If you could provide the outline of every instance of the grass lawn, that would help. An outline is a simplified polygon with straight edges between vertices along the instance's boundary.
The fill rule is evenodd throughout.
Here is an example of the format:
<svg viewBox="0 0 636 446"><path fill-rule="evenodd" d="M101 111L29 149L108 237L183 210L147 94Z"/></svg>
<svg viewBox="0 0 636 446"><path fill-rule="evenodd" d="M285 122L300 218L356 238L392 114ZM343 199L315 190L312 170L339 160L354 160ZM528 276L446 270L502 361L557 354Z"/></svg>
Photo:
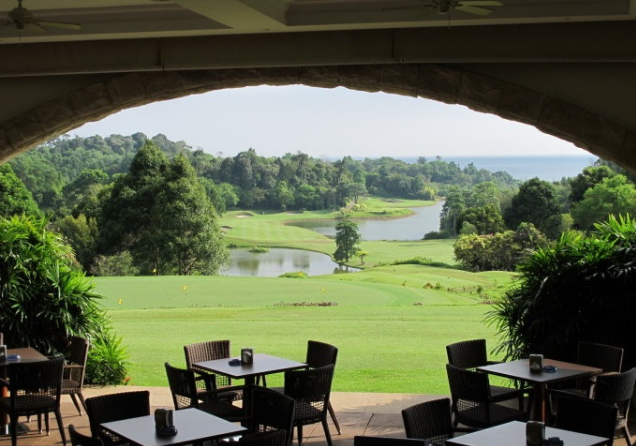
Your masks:
<svg viewBox="0 0 636 446"><path fill-rule="evenodd" d="M164 361L184 367L183 345L211 339L231 339L233 354L238 354L241 347L254 347L255 351L303 360L308 339L315 339L335 344L340 348L334 391L430 393L447 393L445 344L464 339L485 336L491 346L495 346L494 330L484 324L483 319L490 306L482 302L489 293L499 293L513 276L505 273L474 274L456 270L406 265L379 268L354 274L321 276L305 279L219 277L174 277L96 278L97 292L105 296L103 303L108 310L115 329L129 349L131 383L138 385L166 385ZM280 385L280 375L268 378L269 385ZM331 302L334 306L309 306L321 302Z"/></svg>
<svg viewBox="0 0 636 446"><path fill-rule="evenodd" d="M501 294L514 276L508 273L471 273L459 270L416 265L388 266L394 261L421 257L453 265L452 239L427 241L371 241L362 243L360 248L368 252L363 266L356 257L350 264L367 268L359 273L318 276L304 279L203 276L95 278L96 291L106 297L103 303L130 354L131 384L166 386L164 362L185 367L183 345L213 339L230 339L234 356L238 355L241 347L252 347L257 351L304 361L307 340L313 339L331 343L340 348L333 389L337 391L416 393L447 393L445 345L470 338L486 338L491 348L496 345L494 328L485 325L484 317L491 307L486 303ZM334 241L312 230L285 225L290 220L335 218L339 213L323 211L296 213L236 211L225 214L221 221L228 242L239 245L299 248L331 254L336 250ZM405 208L433 204L428 202L364 198L365 215L404 215ZM282 385L280 374L268 378L268 385Z"/></svg>

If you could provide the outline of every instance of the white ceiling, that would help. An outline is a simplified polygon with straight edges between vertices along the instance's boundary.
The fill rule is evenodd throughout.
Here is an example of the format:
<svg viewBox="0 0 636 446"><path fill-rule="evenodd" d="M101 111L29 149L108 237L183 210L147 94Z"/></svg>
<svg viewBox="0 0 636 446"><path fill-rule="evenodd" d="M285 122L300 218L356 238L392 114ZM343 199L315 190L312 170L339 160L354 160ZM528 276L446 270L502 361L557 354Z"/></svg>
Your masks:
<svg viewBox="0 0 636 446"><path fill-rule="evenodd" d="M501 0L503 6L489 8L493 12L483 16L455 10L450 14L439 14L431 4L440 0L167 0L24 0L23 4L38 20L80 24L80 31L47 26L49 32L35 33L17 30L7 19L8 12L17 6L17 0L0 0L0 17L4 17L0 31L0 44L22 44L36 42L145 38L314 31L438 27L450 27L510 24L522 24L635 20L636 0Z"/></svg>

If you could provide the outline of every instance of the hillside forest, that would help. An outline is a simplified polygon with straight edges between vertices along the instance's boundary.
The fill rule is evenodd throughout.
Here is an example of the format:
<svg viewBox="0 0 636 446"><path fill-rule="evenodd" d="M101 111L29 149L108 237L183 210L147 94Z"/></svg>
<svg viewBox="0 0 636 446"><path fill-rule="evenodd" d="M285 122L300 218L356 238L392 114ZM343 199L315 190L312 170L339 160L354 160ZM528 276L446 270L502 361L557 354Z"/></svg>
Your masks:
<svg viewBox="0 0 636 446"><path fill-rule="evenodd" d="M421 157L414 164L387 157L358 160L346 156L338 160L317 159L303 153L289 153L281 157L261 157L252 148L230 157L190 148L185 141L171 141L161 134L151 137L138 133L130 136L59 137L32 149L0 167L0 215L7 216L18 214L45 217L50 227L64 236L82 267L93 275L216 274L225 263L228 255L218 221L220 216L231 209L313 211L327 209L353 209L362 195L401 199L444 200L439 229L423 238L455 238L455 256L465 268L476 271L491 269L513 270L523 250L553 242L566 230L589 231L610 215L633 215L636 210L636 189L633 176L611 163L599 159L575 177L552 182L536 179L520 182L506 172L491 172L471 164L463 168L453 162Z"/></svg>

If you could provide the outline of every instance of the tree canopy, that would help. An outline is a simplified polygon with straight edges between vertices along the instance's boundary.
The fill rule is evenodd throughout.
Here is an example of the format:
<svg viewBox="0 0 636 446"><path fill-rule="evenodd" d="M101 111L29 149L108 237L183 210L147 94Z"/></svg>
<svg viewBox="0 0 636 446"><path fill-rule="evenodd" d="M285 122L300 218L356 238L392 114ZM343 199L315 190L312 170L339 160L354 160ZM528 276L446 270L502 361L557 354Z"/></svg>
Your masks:
<svg viewBox="0 0 636 446"><path fill-rule="evenodd" d="M227 251L222 241L222 236L215 211L202 183L198 181L193 168L184 156L178 156L171 162L152 142L147 142L139 151L131 164L130 173L119 177L103 202L99 219L98 253L112 255L128 250L141 274L179 274L188 275L193 273L214 274L227 262Z"/></svg>

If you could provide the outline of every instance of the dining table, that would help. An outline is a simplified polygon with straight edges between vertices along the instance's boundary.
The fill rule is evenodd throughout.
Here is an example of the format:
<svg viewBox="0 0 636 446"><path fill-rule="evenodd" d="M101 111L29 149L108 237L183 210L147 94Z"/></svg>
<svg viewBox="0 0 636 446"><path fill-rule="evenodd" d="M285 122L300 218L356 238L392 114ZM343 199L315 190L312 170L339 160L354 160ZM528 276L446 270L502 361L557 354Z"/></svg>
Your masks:
<svg viewBox="0 0 636 446"><path fill-rule="evenodd" d="M482 366L475 368L479 371L494 375L530 383L533 387L532 392L532 405L533 413L532 420L546 422L546 394L548 385L564 381L596 375L604 371L600 368L587 366L579 364L560 361L547 358L543 360L541 371L537 372L530 372L529 359L522 359L508 362L504 362Z"/></svg>
<svg viewBox="0 0 636 446"><path fill-rule="evenodd" d="M238 357L204 361L193 363L191 368L202 370L229 377L233 379L244 379L246 384L254 384L257 377L307 367L306 363L296 361L265 354L254 354L252 363L248 364L242 363Z"/></svg>
<svg viewBox="0 0 636 446"><path fill-rule="evenodd" d="M173 412L173 423L176 428L176 434L166 436L158 434L155 428L155 415L149 415L126 419L103 423L100 426L113 434L126 439L131 442L141 446L175 446L185 444L194 444L236 436L246 432L247 428L220 418L196 408L181 409Z"/></svg>
<svg viewBox="0 0 636 446"><path fill-rule="evenodd" d="M448 446L527 446L526 433L526 422L514 421L451 438L447 439L445 443ZM608 440L607 438L575 432L567 430L545 426L545 438L560 438L563 442L563 446L596 446L606 444Z"/></svg>

